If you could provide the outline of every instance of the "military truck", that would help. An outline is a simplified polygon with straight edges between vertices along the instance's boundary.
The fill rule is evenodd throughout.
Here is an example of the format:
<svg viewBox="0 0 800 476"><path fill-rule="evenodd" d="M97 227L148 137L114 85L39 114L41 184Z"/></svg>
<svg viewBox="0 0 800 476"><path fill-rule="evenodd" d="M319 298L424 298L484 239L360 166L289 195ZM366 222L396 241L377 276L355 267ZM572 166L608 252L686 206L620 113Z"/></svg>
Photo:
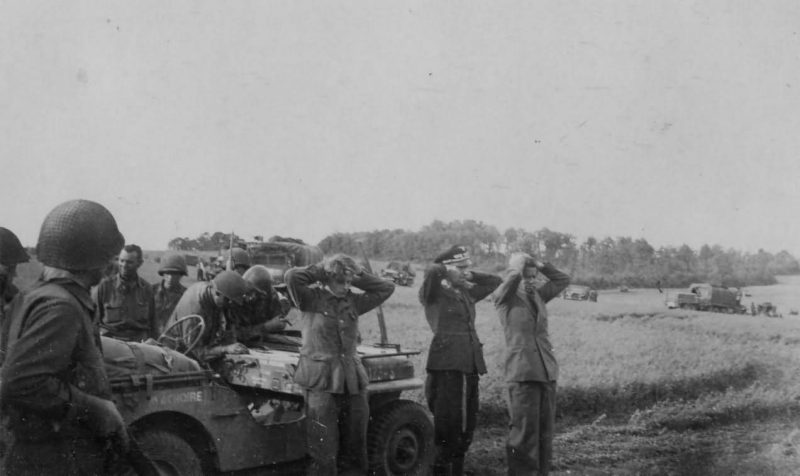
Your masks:
<svg viewBox="0 0 800 476"><path fill-rule="evenodd" d="M667 303L669 307L675 307L694 310L727 313L743 314L747 312L747 308L740 303L742 295L738 289L713 286L708 283L694 283L689 286L688 292L678 293L672 304Z"/></svg>
<svg viewBox="0 0 800 476"><path fill-rule="evenodd" d="M299 358L296 335L285 335L267 343L268 347L250 349L250 354L226 356L215 370L201 368L196 362L175 351L145 344L117 344L104 340L106 366L116 368L110 372L113 398L143 453L153 460L161 475L205 475L244 471L248 474L302 475L307 461L306 447L304 393L292 380ZM370 412L368 435L368 454L371 475L426 475L434 455L432 418L421 404L401 398L402 392L422 388L423 382L414 375L414 366L409 357L420 352L401 350L399 345L361 345L358 351L369 377L368 389ZM120 372L119 361L131 361L130 353L140 362Z"/></svg>
<svg viewBox="0 0 800 476"><path fill-rule="evenodd" d="M416 274L411 263L407 262L403 263L399 261L390 261L384 269L382 269L380 274L382 278L387 279L401 286L411 286L413 285Z"/></svg>
<svg viewBox="0 0 800 476"><path fill-rule="evenodd" d="M292 238L272 237L266 242L251 242L247 244L247 249L250 255L252 265L265 265L270 271L274 286L283 286L285 272L292 267L306 266L320 262L323 258L323 253L319 247L306 244L301 240Z"/></svg>

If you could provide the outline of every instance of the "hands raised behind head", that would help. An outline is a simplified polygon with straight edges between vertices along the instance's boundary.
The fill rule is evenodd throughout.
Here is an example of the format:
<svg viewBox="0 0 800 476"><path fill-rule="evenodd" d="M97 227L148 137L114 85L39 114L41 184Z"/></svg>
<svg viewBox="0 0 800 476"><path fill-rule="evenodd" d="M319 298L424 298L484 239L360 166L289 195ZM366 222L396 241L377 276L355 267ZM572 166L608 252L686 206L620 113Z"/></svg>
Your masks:
<svg viewBox="0 0 800 476"><path fill-rule="evenodd" d="M509 261L509 268L519 271L521 273L528 264L533 258L527 253L519 252L515 252L510 256Z"/></svg>

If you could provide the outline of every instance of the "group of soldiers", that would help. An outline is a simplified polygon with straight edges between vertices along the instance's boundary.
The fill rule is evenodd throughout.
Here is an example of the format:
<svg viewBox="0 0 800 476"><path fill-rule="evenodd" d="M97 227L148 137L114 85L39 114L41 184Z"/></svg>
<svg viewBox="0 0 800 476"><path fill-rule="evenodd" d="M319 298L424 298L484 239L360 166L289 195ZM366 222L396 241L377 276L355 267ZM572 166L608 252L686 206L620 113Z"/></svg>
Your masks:
<svg viewBox="0 0 800 476"><path fill-rule="evenodd" d="M37 258L45 267L34 286L18 294L13 285L16 265L29 259L14 233L0 227L0 278L2 329L0 336L0 404L9 447L4 448L3 474L103 474L108 471L103 440L125 447L130 441L121 416L111 400L108 379L104 372L100 335L131 341L161 343L185 352L211 368L226 354L241 353L287 325L286 316L292 305L302 313L299 361L293 380L306 390L307 442L310 459L308 475L367 474L368 377L355 348L359 340L358 317L385 302L394 292L394 284L368 273L351 257L340 253L326 258L320 263L286 271L286 296L273 288L268 268L250 265L242 251L231 250L231 266L208 281L197 282L187 288L180 284L188 269L181 254L164 255L158 271L162 281L150 285L137 274L144 257L137 245L126 245L112 214L99 203L75 199L58 205L44 218L36 248ZM510 428L506 446L509 475L547 474L550 470L558 368L548 334L547 303L569 285L569 276L525 253L512 253L505 277L473 270L468 250L458 244L441 253L427 269L418 295L433 336L426 364L425 396L434 418L436 458L432 473L446 476L469 474L463 462L472 440L479 403L479 377L487 371L476 326L476 303L491 295L504 331L506 346L505 375L508 386ZM199 330L185 321L191 315L201 316L204 325Z"/></svg>

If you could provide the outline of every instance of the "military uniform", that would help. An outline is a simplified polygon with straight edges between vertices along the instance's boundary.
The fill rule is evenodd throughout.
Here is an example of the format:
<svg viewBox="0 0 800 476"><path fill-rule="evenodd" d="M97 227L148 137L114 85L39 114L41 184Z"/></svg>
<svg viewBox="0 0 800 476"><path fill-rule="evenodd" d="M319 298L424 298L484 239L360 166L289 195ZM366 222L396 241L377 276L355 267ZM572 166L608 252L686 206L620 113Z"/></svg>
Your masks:
<svg viewBox="0 0 800 476"><path fill-rule="evenodd" d="M125 279L119 274L103 279L95 289L94 297L97 308L97 318L102 335L128 341L142 341L150 337L158 337L159 328L156 322L153 292L151 285L138 276L133 279Z"/></svg>
<svg viewBox="0 0 800 476"><path fill-rule="evenodd" d="M556 383L558 376L558 367L548 332L548 314L545 304L560 294L569 285L570 277L546 262L539 270L550 280L537 289L527 289L519 270L510 270L493 296L500 321L503 326L506 344L505 359L505 378L507 382L510 425L507 447L508 475L513 476L544 475L549 473L552 457L552 443L555 421L556 397Z"/></svg>
<svg viewBox="0 0 800 476"><path fill-rule="evenodd" d="M271 323L281 324L276 320L285 316L288 311L288 300L281 298L278 292L272 290L268 293L260 293L254 290L244 297L243 305L232 305L232 313L237 329L237 339L248 345L258 345L264 336L265 330L264 324ZM282 329L285 325L275 325L275 328Z"/></svg>
<svg viewBox="0 0 800 476"><path fill-rule="evenodd" d="M479 401L479 375L487 373L481 343L475 329L475 303L487 297L501 282L499 276L472 271L472 281L464 288L453 286L447 279L446 265L434 264L426 270L419 296L424 308L426 318L434 335L430 346L426 367L428 373L425 390L429 407L434 416L435 442L437 449L436 469L438 473L461 475L463 470L464 457L470 446L475 428Z"/></svg>
<svg viewBox="0 0 800 476"><path fill-rule="evenodd" d="M213 297L215 292L213 282L198 282L193 284L187 289L179 300L172 314L165 327L168 327L181 318L193 314L200 315L204 320L205 328L198 344L190 353L194 358L202 361L211 358L207 351L214 347L236 343L236 331L229 310L219 308L215 303ZM190 336L186 335L184 340L188 340Z"/></svg>
<svg viewBox="0 0 800 476"><path fill-rule="evenodd" d="M154 309L157 333L160 334L164 329L167 322L171 316L178 302L187 289L186 287L180 284L167 288L163 285L163 281L152 285L152 289L154 304Z"/></svg>
<svg viewBox="0 0 800 476"><path fill-rule="evenodd" d="M14 475L102 474L105 459L104 446L84 421L73 414L73 401L83 393L106 399L110 399L110 388L104 370L98 333L92 322L94 306L88 290L69 278L66 272L55 272L37 283L15 301L4 327L2 348L6 351L1 374L0 398L5 425L13 434L13 442L5 461L5 474Z"/></svg>
<svg viewBox="0 0 800 476"><path fill-rule="evenodd" d="M353 280L352 284L364 293L347 292L344 296L337 296L325 288L311 286L327 280L323 267L313 266L303 268L294 268L287 271L285 278L291 298L302 313L302 343L298 366L293 380L307 390L307 442L312 460L309 474L321 476L337 474L337 460L340 467L363 472L367 471L366 436L369 413L366 391L368 376L356 352L358 337L358 317L381 304L394 292L394 284L365 273Z"/></svg>

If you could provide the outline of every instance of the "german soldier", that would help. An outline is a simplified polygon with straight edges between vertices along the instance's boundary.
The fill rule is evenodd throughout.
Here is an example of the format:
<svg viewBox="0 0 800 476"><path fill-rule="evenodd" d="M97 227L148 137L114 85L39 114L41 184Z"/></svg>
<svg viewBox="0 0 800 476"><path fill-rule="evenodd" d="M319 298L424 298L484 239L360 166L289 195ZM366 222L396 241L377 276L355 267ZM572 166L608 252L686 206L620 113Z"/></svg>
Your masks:
<svg viewBox="0 0 800 476"><path fill-rule="evenodd" d="M426 271L419 295L429 325L434 334L426 364L427 376L425 392L429 407L434 416L435 440L437 455L434 471L435 475L460 476L464 473L464 457L472 441L479 403L479 375L486 373L481 343L475 329L475 303L487 297L502 282L498 276L469 270L471 260L467 249L462 246L454 246L438 256Z"/></svg>
<svg viewBox="0 0 800 476"><path fill-rule="evenodd" d="M302 342L299 364L293 380L307 390L307 440L311 461L308 471L309 476L335 476L340 471L355 474L365 475L368 467L366 438L369 413L366 391L368 376L356 352L358 336L358 317L380 305L395 291L393 284L363 271L352 257L342 254L336 254L326 259L322 266L314 265L302 268L291 268L285 275L290 298L302 313ZM352 293L351 286L360 289L364 293Z"/></svg>
<svg viewBox="0 0 800 476"><path fill-rule="evenodd" d="M16 298L5 323L0 346L6 352L0 375L0 403L4 417L3 424L11 432L13 441L4 462L5 475L86 475L103 474L105 462L104 441L115 440L123 451L127 448L128 438L123 419L110 398L110 388L104 369L98 332L92 321L94 306L88 290L99 282L110 260L119 253L124 241L110 212L100 204L85 200L72 200L56 206L46 217L41 227L37 245L37 258L45 265L42 274L33 287Z"/></svg>
<svg viewBox="0 0 800 476"><path fill-rule="evenodd" d="M552 441L554 432L558 367L548 333L548 314L545 304L560 294L569 284L571 278L548 263L544 263L524 253L515 253L510 257L508 274L493 296L506 341L505 376L508 387L508 402L510 426L507 444L508 476L549 475L552 458ZM540 271L549 281L537 288L535 281Z"/></svg>

